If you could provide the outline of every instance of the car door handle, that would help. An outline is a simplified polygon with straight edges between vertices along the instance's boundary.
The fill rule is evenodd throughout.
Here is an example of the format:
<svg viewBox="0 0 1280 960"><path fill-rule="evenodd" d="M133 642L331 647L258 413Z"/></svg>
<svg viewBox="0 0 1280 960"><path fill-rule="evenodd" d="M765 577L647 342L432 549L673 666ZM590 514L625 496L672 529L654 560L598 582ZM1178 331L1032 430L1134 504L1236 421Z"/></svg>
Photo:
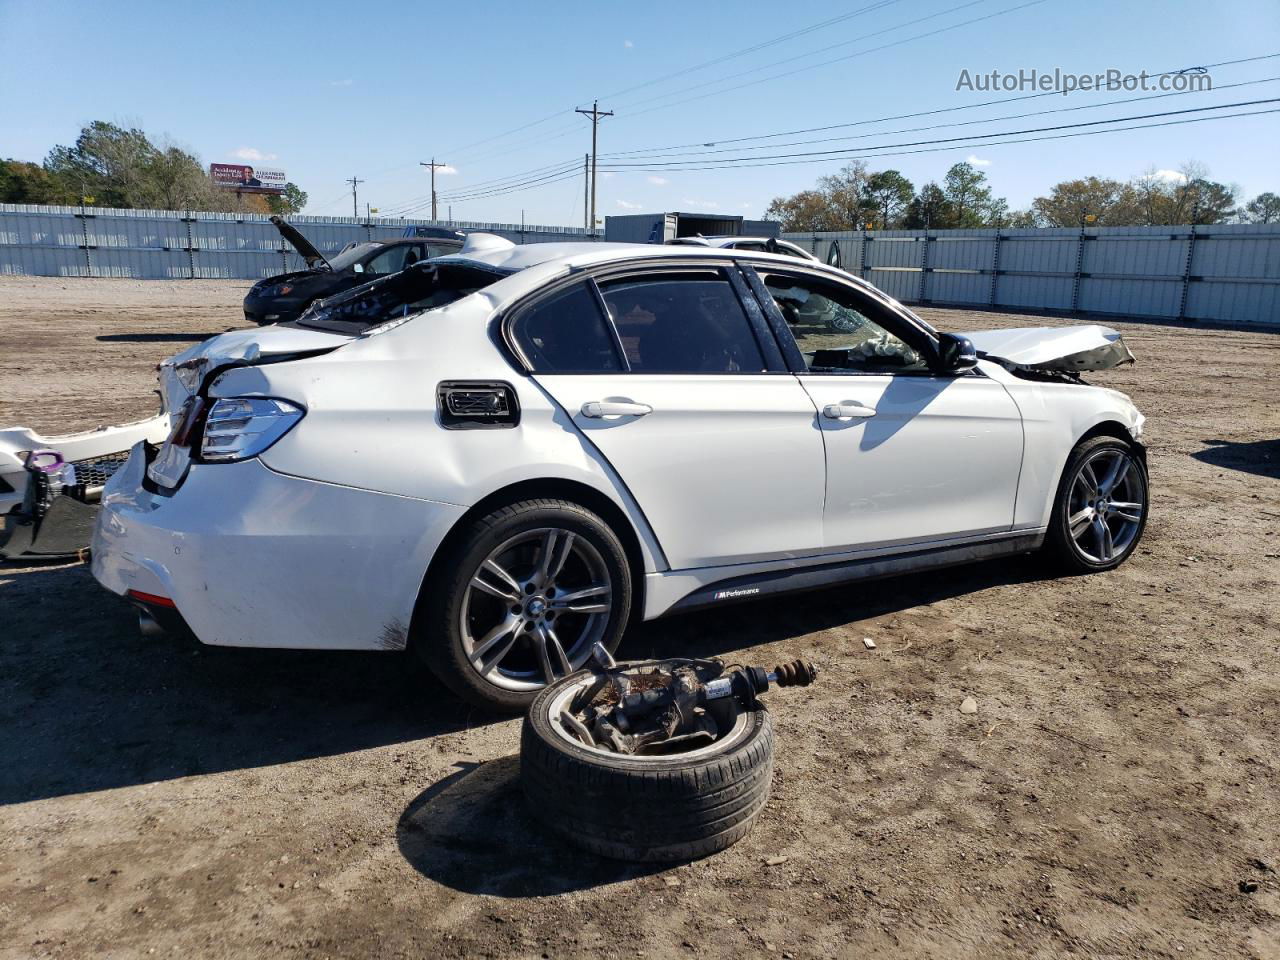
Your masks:
<svg viewBox="0 0 1280 960"><path fill-rule="evenodd" d="M598 401L590 401L583 404L581 408L582 416L594 419L604 419L628 416L633 417L642 417L652 412L653 408L647 404L634 402L628 399L609 399Z"/></svg>
<svg viewBox="0 0 1280 960"><path fill-rule="evenodd" d="M856 418L867 418L875 416L877 412L875 408L867 406L852 400L846 400L836 403L828 404L823 407L823 416L829 419L838 420L848 420Z"/></svg>

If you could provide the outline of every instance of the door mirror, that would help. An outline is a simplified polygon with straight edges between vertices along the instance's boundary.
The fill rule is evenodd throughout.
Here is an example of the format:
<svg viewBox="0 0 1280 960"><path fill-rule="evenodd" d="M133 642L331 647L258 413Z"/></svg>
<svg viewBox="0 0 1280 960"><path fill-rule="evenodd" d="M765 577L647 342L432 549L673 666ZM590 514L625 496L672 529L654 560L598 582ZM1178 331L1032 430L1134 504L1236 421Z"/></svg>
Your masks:
<svg viewBox="0 0 1280 960"><path fill-rule="evenodd" d="M976 366L978 358L975 346L967 337L953 334L941 334L938 341L937 368L941 373L960 373Z"/></svg>

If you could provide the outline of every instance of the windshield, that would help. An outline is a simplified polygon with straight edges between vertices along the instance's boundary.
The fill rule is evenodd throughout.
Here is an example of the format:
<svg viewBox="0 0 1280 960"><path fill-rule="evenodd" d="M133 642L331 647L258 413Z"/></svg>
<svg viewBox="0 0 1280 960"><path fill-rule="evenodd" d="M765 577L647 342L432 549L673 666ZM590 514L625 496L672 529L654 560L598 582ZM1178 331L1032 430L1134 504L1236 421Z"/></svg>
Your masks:
<svg viewBox="0 0 1280 960"><path fill-rule="evenodd" d="M297 326L351 333L357 333L396 319L445 306L509 276L511 272L479 263L439 263L423 261L398 273L387 276L326 299L316 301L296 322Z"/></svg>
<svg viewBox="0 0 1280 960"><path fill-rule="evenodd" d="M348 267L369 253L379 248L381 244L366 242L345 248L342 252L329 259L329 263L333 270L338 271Z"/></svg>

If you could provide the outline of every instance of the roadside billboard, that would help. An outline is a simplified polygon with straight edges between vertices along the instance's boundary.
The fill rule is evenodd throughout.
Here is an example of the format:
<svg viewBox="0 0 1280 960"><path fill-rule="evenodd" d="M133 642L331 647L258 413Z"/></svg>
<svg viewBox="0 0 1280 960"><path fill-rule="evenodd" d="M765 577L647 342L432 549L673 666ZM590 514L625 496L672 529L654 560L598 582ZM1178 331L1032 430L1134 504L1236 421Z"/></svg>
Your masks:
<svg viewBox="0 0 1280 960"><path fill-rule="evenodd" d="M212 182L216 186L241 192L281 194L286 184L286 175L283 170L253 166L239 163L211 163L209 171Z"/></svg>

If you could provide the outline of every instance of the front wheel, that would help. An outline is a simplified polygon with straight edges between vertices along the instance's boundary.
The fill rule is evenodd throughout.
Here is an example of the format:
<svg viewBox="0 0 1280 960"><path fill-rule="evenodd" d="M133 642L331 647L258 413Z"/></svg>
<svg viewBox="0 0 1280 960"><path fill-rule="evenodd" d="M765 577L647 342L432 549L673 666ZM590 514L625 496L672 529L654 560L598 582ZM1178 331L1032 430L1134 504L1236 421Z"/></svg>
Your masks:
<svg viewBox="0 0 1280 960"><path fill-rule="evenodd" d="M604 520L580 505L563 500L538 499L506 506L474 521L456 543L428 593L423 635L414 647L441 681L460 697L482 708L521 713L545 685L572 673L585 664L596 641L612 652L618 646L629 617L632 591L630 571L622 543Z"/></svg>
<svg viewBox="0 0 1280 960"><path fill-rule="evenodd" d="M1135 549L1144 531L1148 513L1148 476L1145 464L1134 444L1112 436L1098 436L1082 442L1072 451L1059 486L1045 544L1046 555L1054 564L1068 572L1099 572L1113 569L1123 563Z"/></svg>

